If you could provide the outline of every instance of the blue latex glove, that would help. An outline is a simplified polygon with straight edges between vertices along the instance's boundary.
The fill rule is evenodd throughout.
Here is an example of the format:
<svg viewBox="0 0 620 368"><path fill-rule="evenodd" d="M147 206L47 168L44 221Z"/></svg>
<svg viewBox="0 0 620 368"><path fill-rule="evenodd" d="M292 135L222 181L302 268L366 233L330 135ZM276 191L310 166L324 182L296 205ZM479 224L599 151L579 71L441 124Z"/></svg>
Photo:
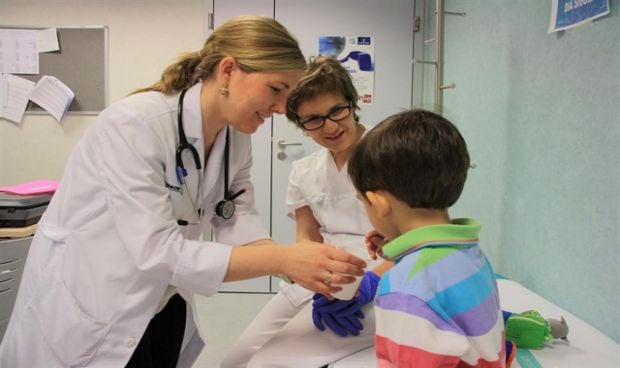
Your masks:
<svg viewBox="0 0 620 368"><path fill-rule="evenodd" d="M350 300L328 299L323 295L318 293L313 296L313 306L312 317L315 327L324 332L326 324L334 333L345 338L348 333L356 337L363 328L360 320L365 317L361 309L365 305L374 300L377 287L380 277L372 271L366 271L358 289L358 295Z"/></svg>

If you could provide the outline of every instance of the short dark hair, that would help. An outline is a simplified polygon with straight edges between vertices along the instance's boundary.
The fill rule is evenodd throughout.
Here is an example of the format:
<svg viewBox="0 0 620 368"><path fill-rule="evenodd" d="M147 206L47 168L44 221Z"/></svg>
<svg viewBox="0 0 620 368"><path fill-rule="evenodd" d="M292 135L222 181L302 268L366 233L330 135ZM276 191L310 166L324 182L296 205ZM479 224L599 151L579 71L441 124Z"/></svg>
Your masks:
<svg viewBox="0 0 620 368"><path fill-rule="evenodd" d="M338 60L332 57L321 56L317 58L311 59L300 80L297 86L288 97L287 102L286 116L289 120L298 124L297 110L303 103L313 99L320 95L329 94L340 95L350 102L353 109L355 120L359 122L359 118L356 112L359 108L358 103L358 95L349 73Z"/></svg>
<svg viewBox="0 0 620 368"><path fill-rule="evenodd" d="M363 195L368 191L385 190L412 208L421 208L444 209L453 205L461 195L470 165L470 160L465 141L455 126L445 118L435 113L420 109L415 109L393 115L384 120L366 134L357 145L348 162L348 173L356 189Z"/></svg>

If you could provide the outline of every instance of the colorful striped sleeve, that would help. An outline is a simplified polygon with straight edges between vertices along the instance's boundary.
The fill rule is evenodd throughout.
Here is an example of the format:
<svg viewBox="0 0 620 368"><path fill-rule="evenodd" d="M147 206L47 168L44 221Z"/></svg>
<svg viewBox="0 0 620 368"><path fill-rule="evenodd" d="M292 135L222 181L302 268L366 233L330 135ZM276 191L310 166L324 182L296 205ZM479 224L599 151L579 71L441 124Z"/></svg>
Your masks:
<svg viewBox="0 0 620 368"><path fill-rule="evenodd" d="M476 336L468 336L453 320L446 321L441 317L424 301L414 296L405 294L391 293L377 298L375 308L377 329L375 342L377 354L377 359L379 367L421 367L425 368L440 367L463 367L500 368L504 366L502 337L503 329L503 321L498 312L495 324L486 333Z"/></svg>

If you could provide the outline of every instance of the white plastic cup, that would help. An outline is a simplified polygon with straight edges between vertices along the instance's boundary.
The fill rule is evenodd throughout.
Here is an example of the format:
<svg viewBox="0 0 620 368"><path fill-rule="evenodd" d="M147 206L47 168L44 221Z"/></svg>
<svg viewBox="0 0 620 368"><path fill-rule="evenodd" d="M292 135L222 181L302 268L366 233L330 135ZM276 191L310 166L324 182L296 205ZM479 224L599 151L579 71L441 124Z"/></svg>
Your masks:
<svg viewBox="0 0 620 368"><path fill-rule="evenodd" d="M355 295L357 291L362 280L363 276L358 276L353 283L345 284L339 284L337 285L343 289L338 292L331 294L336 298L342 300L348 300L352 299ZM338 248L358 257L362 259L367 262L372 260L366 248L355 246L338 246Z"/></svg>

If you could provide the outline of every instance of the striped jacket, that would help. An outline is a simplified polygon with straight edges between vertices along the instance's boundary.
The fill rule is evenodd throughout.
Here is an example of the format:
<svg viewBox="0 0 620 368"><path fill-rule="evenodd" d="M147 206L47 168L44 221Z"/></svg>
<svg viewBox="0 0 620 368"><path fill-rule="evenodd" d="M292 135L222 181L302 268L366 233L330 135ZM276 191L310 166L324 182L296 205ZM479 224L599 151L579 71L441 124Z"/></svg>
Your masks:
<svg viewBox="0 0 620 368"><path fill-rule="evenodd" d="M382 276L375 301L376 329L375 342L379 367L418 367L422 368L443 367L462 367L499 368L505 366L504 327L499 301L497 286L491 266L478 245L478 234L480 226L476 221L468 219L458 219L447 225L436 225L415 229L400 236L384 246L382 250L385 256L394 260L397 264Z"/></svg>

